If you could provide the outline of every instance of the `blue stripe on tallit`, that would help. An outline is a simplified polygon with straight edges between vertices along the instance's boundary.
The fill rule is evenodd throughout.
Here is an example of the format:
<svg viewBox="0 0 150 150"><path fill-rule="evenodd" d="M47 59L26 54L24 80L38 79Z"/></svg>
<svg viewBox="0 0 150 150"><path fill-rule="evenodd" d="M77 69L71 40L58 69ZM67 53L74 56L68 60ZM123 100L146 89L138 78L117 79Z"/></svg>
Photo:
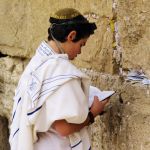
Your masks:
<svg viewBox="0 0 150 150"><path fill-rule="evenodd" d="M19 130L19 128L14 132L13 137L14 139L14 137Z"/></svg>
<svg viewBox="0 0 150 150"><path fill-rule="evenodd" d="M12 117L12 122L14 118L16 113L17 107L20 101L21 101L21 97L20 97L17 103L17 105Z"/></svg>
<svg viewBox="0 0 150 150"><path fill-rule="evenodd" d="M46 91L51 92L51 91L55 91L54 88L56 89L55 87L61 86L60 85L57 85L43 91L39 95L37 95L37 97L35 97L35 99L34 100L32 100L32 102L36 101L38 99L45 95L45 92L47 93ZM39 93L40 91L36 92ZM43 92L44 94L42 94ZM36 96L35 94L34 96ZM52 89L52 90L51 89ZM41 94L42 94L42 95Z"/></svg>
<svg viewBox="0 0 150 150"><path fill-rule="evenodd" d="M45 84L50 84L51 83L59 80L62 80L62 79L68 79L69 78L75 77L78 78L78 76L75 75L59 75L59 76L56 76L52 78L49 78L49 79L44 80L42 86L44 86ZM33 101L37 100L39 97L41 97L40 95L41 95L41 93L43 93L43 92L47 91L47 89L41 92L41 93L39 93L40 92L40 90L36 92L34 96L32 96L32 100L34 98L34 100ZM39 93L38 97L34 98ZM55 86L52 87L49 89L54 88ZM61 77L60 79L59 77ZM66 78L64 78L65 76ZM47 82L45 83L45 81ZM63 76L63 78L62 77ZM48 89L48 90L50 90ZM50 80L50 81L49 80ZM58 85L57 86L58 86Z"/></svg>
<svg viewBox="0 0 150 150"><path fill-rule="evenodd" d="M33 97L32 95L32 99L39 93L41 89L35 93ZM50 82L49 83L56 81L54 80ZM42 93L44 92L42 91L38 96ZM36 99L32 101L34 101L38 98L34 98ZM42 85L41 88L43 85L42 83ZM45 84L47 84L46 82ZM51 88L53 88L52 86ZM57 78L57 80L58 80L58 79Z"/></svg>
<svg viewBox="0 0 150 150"><path fill-rule="evenodd" d="M14 113L13 112L12 120L12 122L14 118L16 113L16 109Z"/></svg>
<svg viewBox="0 0 150 150"><path fill-rule="evenodd" d="M47 56L54 54L56 54L55 50L54 52L53 50L48 44L46 41L43 41L40 45L37 50L38 50L39 54L41 52Z"/></svg>
<svg viewBox="0 0 150 150"><path fill-rule="evenodd" d="M48 80L51 80L56 78L63 77L78 77L80 76L69 74L65 75L60 75L56 76L43 80L43 83ZM61 79L62 78L60 78L60 79Z"/></svg>
<svg viewBox="0 0 150 150"><path fill-rule="evenodd" d="M58 85L52 87L48 89L46 89L39 94L38 99L45 95L46 94L52 91L54 91L58 88L55 87L60 87L61 85L62 84Z"/></svg>
<svg viewBox="0 0 150 150"><path fill-rule="evenodd" d="M81 139L78 143L72 146L71 147L71 148L75 148L77 146L81 143L82 143L82 141Z"/></svg>
<svg viewBox="0 0 150 150"><path fill-rule="evenodd" d="M72 78L72 76L70 77L71 76L64 78L63 76L63 78L55 79L51 81L47 81L46 83L43 83L43 86L46 84L54 82L58 80L66 79L66 78L69 79L67 78Z"/></svg>
<svg viewBox="0 0 150 150"><path fill-rule="evenodd" d="M35 72L36 71L41 67L44 65L42 64L44 64L48 61L50 60L48 59L46 60L40 64L35 68ZM54 59L55 60L57 58L50 58L51 60ZM67 59L64 58L59 58L65 60Z"/></svg>
<svg viewBox="0 0 150 150"><path fill-rule="evenodd" d="M40 65L35 68L35 71L40 68L43 64L45 64L48 60L45 61L40 64Z"/></svg>
<svg viewBox="0 0 150 150"><path fill-rule="evenodd" d="M41 106L37 108L33 111L26 114L28 115L28 116L33 114L38 111L43 107Z"/></svg>
<svg viewBox="0 0 150 150"><path fill-rule="evenodd" d="M18 105L21 100L21 97L20 97L17 104Z"/></svg>

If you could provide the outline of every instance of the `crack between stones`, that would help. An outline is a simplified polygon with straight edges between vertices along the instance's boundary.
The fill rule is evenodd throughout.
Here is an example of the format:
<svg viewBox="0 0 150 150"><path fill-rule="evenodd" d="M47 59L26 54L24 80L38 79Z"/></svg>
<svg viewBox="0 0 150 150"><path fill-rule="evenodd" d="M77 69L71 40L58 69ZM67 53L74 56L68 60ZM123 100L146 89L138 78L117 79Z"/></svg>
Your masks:
<svg viewBox="0 0 150 150"><path fill-rule="evenodd" d="M114 63L113 69L113 73L116 74L122 75L122 48L120 44L120 39L119 32L118 28L119 28L117 17L117 0L113 0L112 10L113 14L113 16L110 22L110 26L113 33L113 41L112 45L113 51L113 65Z"/></svg>

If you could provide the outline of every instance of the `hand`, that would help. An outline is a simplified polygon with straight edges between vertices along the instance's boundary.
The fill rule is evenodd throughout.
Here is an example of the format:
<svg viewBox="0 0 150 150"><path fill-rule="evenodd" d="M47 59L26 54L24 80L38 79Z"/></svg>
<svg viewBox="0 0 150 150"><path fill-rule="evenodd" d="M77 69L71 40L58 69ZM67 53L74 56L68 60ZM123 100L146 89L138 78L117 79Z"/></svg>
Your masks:
<svg viewBox="0 0 150 150"><path fill-rule="evenodd" d="M106 100L100 101L105 105L109 102L109 98L104 99Z"/></svg>
<svg viewBox="0 0 150 150"><path fill-rule="evenodd" d="M97 96L94 96L94 100L90 110L92 112L94 116L95 117L100 114L103 110L105 105L107 104L109 99L103 100L105 101L100 101Z"/></svg>

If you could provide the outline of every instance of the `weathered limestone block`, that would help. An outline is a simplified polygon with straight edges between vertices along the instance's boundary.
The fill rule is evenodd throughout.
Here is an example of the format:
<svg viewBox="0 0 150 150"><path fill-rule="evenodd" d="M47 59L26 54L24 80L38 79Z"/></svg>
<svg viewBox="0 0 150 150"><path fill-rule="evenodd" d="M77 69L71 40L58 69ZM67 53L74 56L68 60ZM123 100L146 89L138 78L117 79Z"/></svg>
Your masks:
<svg viewBox="0 0 150 150"><path fill-rule="evenodd" d="M0 138L0 150L9 150L10 148L9 147L8 138L9 134L8 125L8 120L4 117L0 116L0 133L1 131Z"/></svg>
<svg viewBox="0 0 150 150"><path fill-rule="evenodd" d="M13 102L13 98L16 86L19 80L20 76L24 69L26 65L27 61L28 60L23 60L18 58L4 57L0 59L0 115L7 117L9 119L11 115L12 108Z"/></svg>
<svg viewBox="0 0 150 150"><path fill-rule="evenodd" d="M49 24L48 20L51 13L55 11L60 8L67 7L72 7L77 9L83 13L88 19L97 23L98 28L95 35L90 38L86 49L83 50L83 54L75 61L80 67L94 68L93 69L100 71L112 72L112 65L113 67L112 58L112 32L110 27L110 23L112 16L112 0L108 0L106 4L105 0L98 1L100 0L91 1L89 0L84 1L78 0L75 1L65 0L56 1L52 0L37 0L36 2L31 0L20 0L22 1L15 0L11 1L11 3L7 0L6 1L2 0L0 3L1 10L0 17L1 24L0 25L1 38L0 39L0 51L1 53L13 56L26 57L28 58L32 56L41 40L47 39L47 31ZM66 4L64 6L60 4Z"/></svg>
<svg viewBox="0 0 150 150"><path fill-rule="evenodd" d="M118 145L118 149L124 150L129 149L141 150L141 149L145 150L149 150L150 148L150 141L149 137L150 131L149 127L150 115L150 89L146 86L138 84L132 85L128 83L125 83L122 87L121 91L121 95L122 103L121 113L119 113L121 119L120 128L118 136L118 140L119 144Z"/></svg>
<svg viewBox="0 0 150 150"><path fill-rule="evenodd" d="M9 0L4 0L0 1L0 23L1 21L0 28L1 35L0 42L0 52L3 52L1 53L13 56L29 56L31 52L27 51L30 48L28 47L30 39L29 27L30 21L28 18L27 3L27 1L21 0L22 1L16 0L14 0L10 2Z"/></svg>
<svg viewBox="0 0 150 150"><path fill-rule="evenodd" d="M113 35L111 30L109 26L110 20L111 19L105 18L100 18L97 23L98 28L95 35L90 37L87 43L85 48L83 48L82 53L75 61L75 64L79 66L80 67L84 67L90 69L92 69L103 72L107 72L112 73L113 71L113 64L112 60L113 52L112 46L113 40Z"/></svg>
<svg viewBox="0 0 150 150"><path fill-rule="evenodd" d="M124 82L119 76L113 76L109 74L104 74L90 70L84 69L82 70L87 73L92 79L92 84L97 86L102 90L115 90L116 94L111 98L110 103L106 109L106 113L102 116L96 118L96 122L92 126L92 146L94 150L127 150L125 149L134 150L141 150L140 147L143 147L144 150L148 150L150 148L149 141L149 124L150 118L149 116L150 112L149 108L150 104L150 97L147 92L148 92L147 87L139 84L132 85L132 84ZM0 86L1 84L0 93L0 114L10 119L12 108L14 92L16 86L22 72L27 64L28 60L15 59L10 57L5 57L0 59Z"/></svg>
<svg viewBox="0 0 150 150"><path fill-rule="evenodd" d="M150 36L150 14L149 10L150 6L150 1L148 0L130 0L126 1L122 0L118 0L117 14L117 18L119 26L120 43L121 45L123 54L122 55L123 60L122 61L123 68L132 68L143 69L146 73L150 75L150 40L149 42Z"/></svg>
<svg viewBox="0 0 150 150"><path fill-rule="evenodd" d="M123 81L120 77L107 75L108 74L101 74L93 72L94 73L87 71L91 76L93 80L93 84L99 87L103 90L111 89L116 90L116 95L112 96L110 100L110 104L106 107L106 113L102 116L97 118L96 123L92 125L92 136L93 146L94 150L131 150L150 150L150 138L149 140L150 128L149 124L150 120L150 90L147 86L139 84L140 83L134 84L129 83Z"/></svg>

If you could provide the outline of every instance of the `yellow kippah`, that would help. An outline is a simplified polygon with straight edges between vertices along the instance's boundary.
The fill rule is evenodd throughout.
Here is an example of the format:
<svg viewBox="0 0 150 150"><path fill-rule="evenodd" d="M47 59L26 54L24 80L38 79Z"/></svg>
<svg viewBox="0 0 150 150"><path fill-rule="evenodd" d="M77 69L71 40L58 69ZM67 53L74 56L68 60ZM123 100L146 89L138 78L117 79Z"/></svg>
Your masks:
<svg viewBox="0 0 150 150"><path fill-rule="evenodd" d="M50 16L57 19L70 19L75 17L81 15L81 13L75 9L71 8L63 8L65 9L61 9L56 12Z"/></svg>

